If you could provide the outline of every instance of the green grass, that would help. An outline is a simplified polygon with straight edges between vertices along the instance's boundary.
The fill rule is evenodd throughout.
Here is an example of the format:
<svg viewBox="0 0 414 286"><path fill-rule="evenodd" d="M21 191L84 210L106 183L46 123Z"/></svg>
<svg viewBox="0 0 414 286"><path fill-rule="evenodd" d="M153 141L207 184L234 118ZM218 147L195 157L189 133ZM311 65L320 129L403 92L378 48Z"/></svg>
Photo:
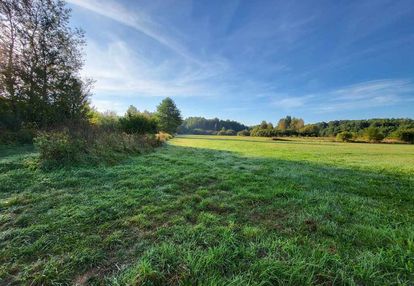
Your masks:
<svg viewBox="0 0 414 286"><path fill-rule="evenodd" d="M0 148L0 285L53 285L79 284L102 285L307 285L311 284L330 285L414 285L414 145L402 145L337 143L313 140L274 141L263 138L206 136L187 136L173 139L169 144L152 153L133 157L115 166L77 167L46 171L34 168L32 162L37 156L31 147Z"/></svg>

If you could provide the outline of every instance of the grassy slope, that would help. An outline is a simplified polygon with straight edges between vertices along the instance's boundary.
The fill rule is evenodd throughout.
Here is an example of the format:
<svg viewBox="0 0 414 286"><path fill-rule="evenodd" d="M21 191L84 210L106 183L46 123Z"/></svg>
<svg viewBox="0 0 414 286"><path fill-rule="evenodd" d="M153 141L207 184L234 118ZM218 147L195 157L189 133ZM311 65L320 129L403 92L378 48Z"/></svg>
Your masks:
<svg viewBox="0 0 414 286"><path fill-rule="evenodd" d="M122 164L110 167L80 167L47 172L30 170L30 160L34 155L29 147L12 149L0 148L0 284L104 283L116 285L133 284L194 284L223 285L326 284L414 284L414 145L349 144L300 140L275 142L268 139L212 136L189 136L173 139L169 145L151 154L131 158Z"/></svg>

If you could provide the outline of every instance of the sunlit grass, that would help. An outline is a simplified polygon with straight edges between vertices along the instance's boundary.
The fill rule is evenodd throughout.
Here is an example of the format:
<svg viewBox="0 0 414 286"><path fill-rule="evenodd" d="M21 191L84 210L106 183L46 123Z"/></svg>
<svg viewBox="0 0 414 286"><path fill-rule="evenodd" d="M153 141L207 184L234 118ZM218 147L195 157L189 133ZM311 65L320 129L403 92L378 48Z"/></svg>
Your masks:
<svg viewBox="0 0 414 286"><path fill-rule="evenodd" d="M336 143L311 140L275 141L266 138L199 136L187 136L173 139L169 144L153 153L134 157L116 166L80 167L63 169L47 172L31 168L30 162L35 155L30 148L0 148L0 284L62 284L159 285L173 284L190 285L256 285L357 284L372 285L409 284L414 282L414 146L404 145Z"/></svg>

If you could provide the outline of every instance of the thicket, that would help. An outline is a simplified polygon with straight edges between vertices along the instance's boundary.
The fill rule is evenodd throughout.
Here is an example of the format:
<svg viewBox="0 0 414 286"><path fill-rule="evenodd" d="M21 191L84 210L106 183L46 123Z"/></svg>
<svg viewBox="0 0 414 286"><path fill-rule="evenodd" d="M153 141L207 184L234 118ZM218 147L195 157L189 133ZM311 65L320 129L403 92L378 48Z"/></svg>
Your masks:
<svg viewBox="0 0 414 286"><path fill-rule="evenodd" d="M233 136L237 134L237 132L231 129L227 129L227 131L223 126L222 131L221 129L218 133L217 131L217 135L222 135Z"/></svg>
<svg viewBox="0 0 414 286"><path fill-rule="evenodd" d="M226 120L221 120L217 118L208 119L201 117L187 117L178 128L178 134L185 134L208 135L214 135L223 130L232 130L236 132L236 133L243 130L248 129L248 127L236 121Z"/></svg>
<svg viewBox="0 0 414 286"><path fill-rule="evenodd" d="M39 132L38 136L34 139L34 143L39 151L40 166L46 169L65 166L75 164L85 164L114 163L124 158L130 154L135 154L144 153L150 151L154 148L160 146L167 138L160 138L152 134L143 135L139 134L129 134L122 132L110 132L97 128L89 126L85 126L85 128L74 131L75 130L64 129L60 131Z"/></svg>
<svg viewBox="0 0 414 286"><path fill-rule="evenodd" d="M353 137L353 133L352 132L344 131L339 133L338 133L336 137L337 141L347 142L351 141Z"/></svg>
<svg viewBox="0 0 414 286"><path fill-rule="evenodd" d="M250 136L250 131L246 129L238 132L237 131L237 136Z"/></svg>

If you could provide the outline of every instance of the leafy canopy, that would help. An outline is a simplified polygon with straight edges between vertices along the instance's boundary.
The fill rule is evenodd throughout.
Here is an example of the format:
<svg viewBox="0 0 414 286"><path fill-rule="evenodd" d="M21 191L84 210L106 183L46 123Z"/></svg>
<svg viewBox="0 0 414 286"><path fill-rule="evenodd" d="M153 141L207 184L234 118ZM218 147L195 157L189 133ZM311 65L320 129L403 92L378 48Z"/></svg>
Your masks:
<svg viewBox="0 0 414 286"><path fill-rule="evenodd" d="M156 114L160 131L163 131L168 133L173 134L177 132L177 128L181 125L183 121L182 119L180 110L177 107L174 102L171 98L167 97L158 105Z"/></svg>

